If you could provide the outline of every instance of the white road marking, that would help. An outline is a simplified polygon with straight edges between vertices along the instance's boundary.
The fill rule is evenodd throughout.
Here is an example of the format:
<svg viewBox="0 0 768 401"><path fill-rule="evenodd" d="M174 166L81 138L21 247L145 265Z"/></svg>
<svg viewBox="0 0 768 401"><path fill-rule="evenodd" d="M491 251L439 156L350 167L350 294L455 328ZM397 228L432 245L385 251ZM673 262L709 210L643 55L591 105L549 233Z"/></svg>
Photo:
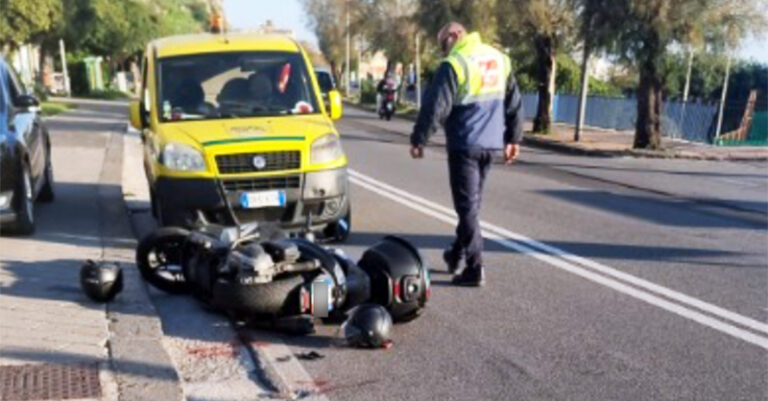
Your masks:
<svg viewBox="0 0 768 401"><path fill-rule="evenodd" d="M531 256L551 265L625 294L683 317L768 350L768 338L753 333L655 295L574 264L578 263L602 273L654 292L709 313L759 331L768 332L768 325L659 285L647 281L598 263L526 237L486 222L480 222L483 229L483 236L505 247ZM445 207L392 186L350 169L351 182L387 198L449 224L455 225L456 219L454 211Z"/></svg>
<svg viewBox="0 0 768 401"><path fill-rule="evenodd" d="M768 324L756 320L733 312L712 304L637 277L589 259L571 253L492 224L481 220L481 227L534 248L606 274L634 285L656 293L690 306L742 325L749 328L768 334ZM420 204L456 218L454 210L387 184L353 170L351 170L352 176L378 186Z"/></svg>

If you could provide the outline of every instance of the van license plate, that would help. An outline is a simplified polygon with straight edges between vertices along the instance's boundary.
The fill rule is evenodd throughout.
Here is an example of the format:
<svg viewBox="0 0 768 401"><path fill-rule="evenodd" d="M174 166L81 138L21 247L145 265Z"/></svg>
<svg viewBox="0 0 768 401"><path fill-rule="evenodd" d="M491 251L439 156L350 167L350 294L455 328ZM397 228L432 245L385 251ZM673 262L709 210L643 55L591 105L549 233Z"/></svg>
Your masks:
<svg viewBox="0 0 768 401"><path fill-rule="evenodd" d="M280 190L276 190L272 191L245 192L240 195L240 203L243 208L247 209L267 207L284 207L286 203L286 196L284 191Z"/></svg>

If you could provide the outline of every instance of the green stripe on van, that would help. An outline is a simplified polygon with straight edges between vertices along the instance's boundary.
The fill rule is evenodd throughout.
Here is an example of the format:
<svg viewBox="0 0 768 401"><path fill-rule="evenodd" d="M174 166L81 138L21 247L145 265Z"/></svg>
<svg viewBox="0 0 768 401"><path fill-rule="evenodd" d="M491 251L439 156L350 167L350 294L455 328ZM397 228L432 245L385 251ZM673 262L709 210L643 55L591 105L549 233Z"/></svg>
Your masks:
<svg viewBox="0 0 768 401"><path fill-rule="evenodd" d="M302 136L266 136L264 137L252 137L240 138L217 140L207 141L202 143L203 146L212 146L228 144L237 143L247 142L270 141L302 141L306 138Z"/></svg>

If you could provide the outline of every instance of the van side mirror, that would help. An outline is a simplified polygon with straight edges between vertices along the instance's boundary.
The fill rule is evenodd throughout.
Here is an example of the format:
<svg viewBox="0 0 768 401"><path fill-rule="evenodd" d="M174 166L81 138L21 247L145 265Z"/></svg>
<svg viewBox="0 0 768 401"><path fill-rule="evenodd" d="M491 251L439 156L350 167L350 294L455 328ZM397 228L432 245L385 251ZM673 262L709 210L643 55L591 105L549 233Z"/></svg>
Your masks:
<svg viewBox="0 0 768 401"><path fill-rule="evenodd" d="M333 120L337 120L342 117L343 110L342 99L340 93L336 90L332 90L328 92L329 110L329 117Z"/></svg>

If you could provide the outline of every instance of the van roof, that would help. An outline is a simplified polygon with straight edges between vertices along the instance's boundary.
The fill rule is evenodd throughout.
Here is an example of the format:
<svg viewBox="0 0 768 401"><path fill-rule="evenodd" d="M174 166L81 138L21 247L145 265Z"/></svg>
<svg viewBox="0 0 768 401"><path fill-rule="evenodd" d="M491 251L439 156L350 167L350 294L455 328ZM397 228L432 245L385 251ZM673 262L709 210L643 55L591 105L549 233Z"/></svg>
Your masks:
<svg viewBox="0 0 768 401"><path fill-rule="evenodd" d="M222 34L202 33L200 34L180 35L161 38L150 42L149 47L155 49L158 57L164 57L193 54L235 51L276 51L299 52L300 48L294 40L284 35L268 35L252 33L232 33Z"/></svg>

